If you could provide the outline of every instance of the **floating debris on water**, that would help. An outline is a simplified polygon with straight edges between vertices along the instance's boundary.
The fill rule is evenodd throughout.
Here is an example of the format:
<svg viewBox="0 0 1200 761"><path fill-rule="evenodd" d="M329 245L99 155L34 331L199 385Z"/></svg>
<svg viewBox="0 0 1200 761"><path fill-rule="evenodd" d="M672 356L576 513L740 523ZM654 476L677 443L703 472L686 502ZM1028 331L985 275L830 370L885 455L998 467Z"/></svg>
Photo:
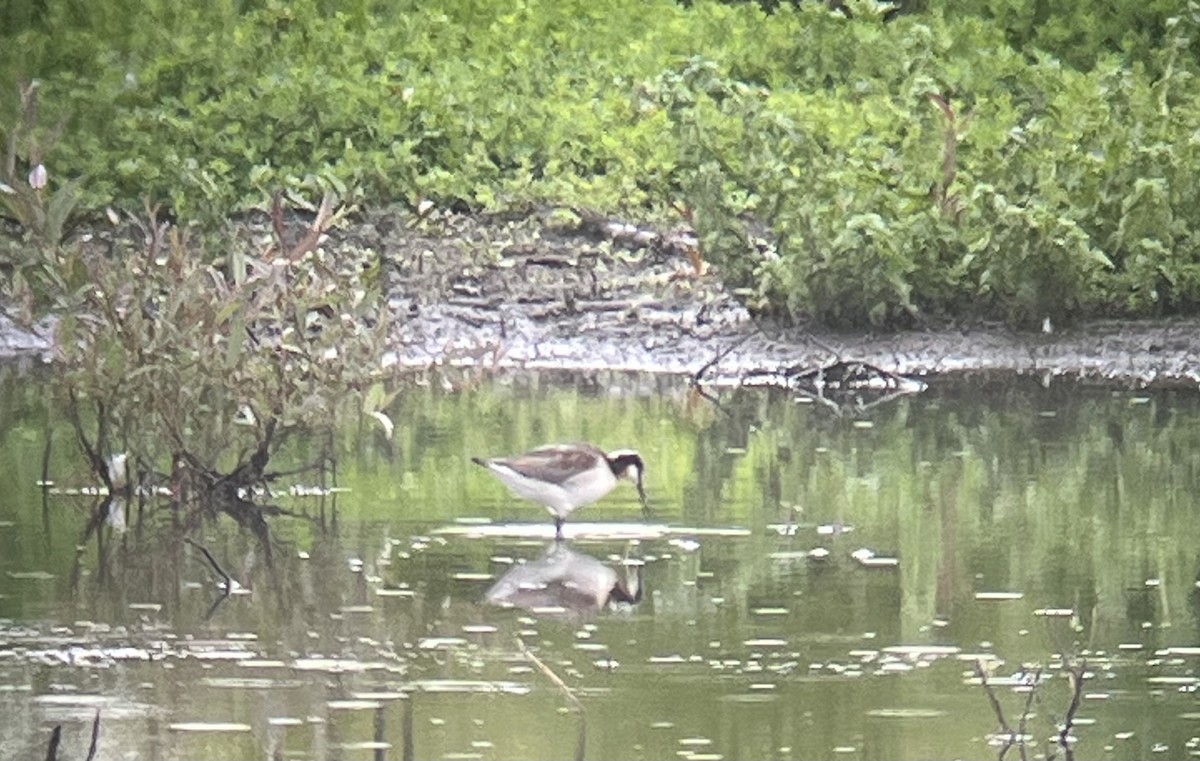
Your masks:
<svg viewBox="0 0 1200 761"><path fill-rule="evenodd" d="M207 687L219 689L245 689L252 690L289 689L304 686L304 682L297 680L281 680L265 678L208 677L200 680L200 684Z"/></svg>
<svg viewBox="0 0 1200 761"><path fill-rule="evenodd" d="M1069 618L1074 616L1075 612L1072 608L1038 608L1032 614L1039 617L1058 618Z"/></svg>
<svg viewBox="0 0 1200 761"><path fill-rule="evenodd" d="M468 640L460 637L429 637L418 640L417 645L418 649L424 650L439 649L451 649L460 647L468 644Z"/></svg>
<svg viewBox="0 0 1200 761"><path fill-rule="evenodd" d="M974 599L978 601L1010 601L1023 599L1024 593L1020 592L990 591L992 592L978 592L974 595Z"/></svg>
<svg viewBox="0 0 1200 761"><path fill-rule="evenodd" d="M383 597L389 597L410 598L415 597L415 591L411 589L403 588L380 587L375 589L375 595Z"/></svg>
<svg viewBox="0 0 1200 761"><path fill-rule="evenodd" d="M427 693L465 693L526 695L533 690L528 684L509 682L474 680L432 679L434 680L420 680L402 685L403 689Z"/></svg>
<svg viewBox="0 0 1200 761"><path fill-rule="evenodd" d="M168 724L168 730L182 732L219 732L223 733L242 732L250 732L252 728L247 724L228 722L181 722Z"/></svg>
<svg viewBox="0 0 1200 761"><path fill-rule="evenodd" d="M933 659L953 656L962 652L960 647L948 645L895 645L882 648L883 653L911 659Z"/></svg>
<svg viewBox="0 0 1200 761"><path fill-rule="evenodd" d="M747 639L742 643L746 647L785 647L788 643L786 639L772 638Z"/></svg>
<svg viewBox="0 0 1200 761"><path fill-rule="evenodd" d="M332 747L342 750L387 750L393 748L392 744L382 741L358 741L356 742L350 742L333 744Z"/></svg>
<svg viewBox="0 0 1200 761"><path fill-rule="evenodd" d="M326 702L326 706L332 710L373 710L381 707L381 703L373 700L353 699L344 699L340 700L330 700Z"/></svg>
<svg viewBox="0 0 1200 761"><path fill-rule="evenodd" d="M379 692L356 692L352 694L352 698L356 700L375 701L382 702L409 699L408 693L400 691L381 691Z"/></svg>
<svg viewBox="0 0 1200 761"><path fill-rule="evenodd" d="M292 668L302 671L320 671L332 673L357 673L375 670L381 670L386 668L385 664L377 662L368 662L351 659L321 658L303 658L295 660L291 665Z"/></svg>
<svg viewBox="0 0 1200 761"><path fill-rule="evenodd" d="M899 558L878 556L874 551L868 548L861 548L851 553L851 557L864 567L898 567L899 563Z"/></svg>
<svg viewBox="0 0 1200 761"><path fill-rule="evenodd" d="M819 525L816 530L819 535L838 535L846 533L850 533L854 531L854 526L845 524L836 523Z"/></svg>
<svg viewBox="0 0 1200 761"><path fill-rule="evenodd" d="M8 577L15 580L24 580L45 581L55 579L56 575L47 572L41 571L13 572L6 572Z"/></svg>
<svg viewBox="0 0 1200 761"><path fill-rule="evenodd" d="M883 708L866 711L866 715L875 718L902 719L929 719L942 717L947 715L946 711L935 709L913 708Z"/></svg>

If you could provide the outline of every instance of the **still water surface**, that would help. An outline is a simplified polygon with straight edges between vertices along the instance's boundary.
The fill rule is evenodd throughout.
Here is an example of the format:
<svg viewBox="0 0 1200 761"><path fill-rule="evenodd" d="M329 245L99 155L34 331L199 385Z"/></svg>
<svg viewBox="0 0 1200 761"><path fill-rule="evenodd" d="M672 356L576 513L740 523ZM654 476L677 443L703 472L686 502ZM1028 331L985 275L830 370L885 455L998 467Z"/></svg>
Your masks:
<svg viewBox="0 0 1200 761"><path fill-rule="evenodd" d="M1087 667L1073 733L1076 758L1183 758L1200 747L1200 617L1196 585L1200 559L1200 398L1192 392L1102 392L1067 386L934 384L928 392L851 416L760 389L727 394L717 408L672 379L607 377L585 380L509 379L458 392L414 388L390 412L398 427L391 441L370 425L345 432L336 493L323 497L281 494L277 503L324 518L326 524L276 517L271 557L224 518L191 531L239 585L222 603L216 575L197 549L180 541L183 520L148 505L79 545L96 498L45 493L37 486L50 430L50 473L60 487L89 485L68 428L49 414L33 382L5 377L0 418L0 603L0 758L42 757L53 725L64 727L62 757L85 756L95 710L101 711L100 759L467 759L558 759L577 755L583 707L587 759L995 759L999 721L974 671L982 661L1008 722L1016 729L1024 711L1029 756L1048 755L1072 697L1067 665ZM504 574L553 550L553 524L541 508L517 501L469 458L575 438L642 451L654 516L644 521L629 485L574 515L565 552L578 553L593 580L599 567L643 593L640 602L586 610L539 599L536 611L482 604L483 596Z"/></svg>

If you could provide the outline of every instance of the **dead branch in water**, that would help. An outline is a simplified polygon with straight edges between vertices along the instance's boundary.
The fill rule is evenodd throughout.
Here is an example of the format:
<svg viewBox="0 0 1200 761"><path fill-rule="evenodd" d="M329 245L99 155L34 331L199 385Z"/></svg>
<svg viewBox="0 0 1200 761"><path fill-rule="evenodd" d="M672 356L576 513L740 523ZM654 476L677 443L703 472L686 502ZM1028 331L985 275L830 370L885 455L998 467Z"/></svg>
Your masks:
<svg viewBox="0 0 1200 761"><path fill-rule="evenodd" d="M62 729L61 725L57 725L53 728L48 745L45 761L58 761L58 748L61 741Z"/></svg>
<svg viewBox="0 0 1200 761"><path fill-rule="evenodd" d="M981 684L995 714L1002 730L1011 739L1013 735L1013 731L1006 719L1003 709L993 688L987 679L982 660L975 661L975 671L980 680Z"/></svg>
<svg viewBox="0 0 1200 761"><path fill-rule="evenodd" d="M231 593L233 581L231 577L217 562L214 557L207 548L192 539L185 537L184 542L198 549L205 557L213 568L224 580L224 592L223 597L227 597Z"/></svg>
<svg viewBox="0 0 1200 761"><path fill-rule="evenodd" d="M93 722L90 745L86 761L94 761L97 752L100 724L100 710L97 709Z"/></svg>
<svg viewBox="0 0 1200 761"><path fill-rule="evenodd" d="M86 456L88 461L96 475L100 477L111 494L113 490L108 464L103 455L103 451L107 440L107 417L104 401L96 400L97 410L97 431L96 440L94 445L85 432L79 414L79 405L75 392L72 388L68 390L70 403L67 407L68 416L76 433L77 439Z"/></svg>
<svg viewBox="0 0 1200 761"><path fill-rule="evenodd" d="M1057 743L1064 753L1064 758L1068 761L1073 761L1073 750L1070 740L1070 733L1073 728L1076 715L1082 700L1086 666L1086 659L1073 667L1068 666L1067 671L1072 690L1072 696L1065 716L1057 736ZM1058 751L1053 751L1047 755L1047 761L1054 761Z"/></svg>
<svg viewBox="0 0 1200 761"><path fill-rule="evenodd" d="M1039 667L1033 674L1032 684L1030 689L1026 696L1026 699L1018 725L1018 734L1020 738L1020 754L1023 761L1027 758L1025 738L1027 737L1027 730L1028 720L1031 714L1031 709L1035 698L1037 694L1037 689L1041 679L1042 669Z"/></svg>
<svg viewBox="0 0 1200 761"><path fill-rule="evenodd" d="M45 757L45 761L58 761L58 751L62 738L62 725L56 725L52 730ZM100 724L100 710L97 708L92 725L91 739L86 761L94 761L97 753Z"/></svg>
<svg viewBox="0 0 1200 761"><path fill-rule="evenodd" d="M534 664L561 691L576 710L580 718L580 725L575 757L576 761L583 761L586 749L587 718L584 706L571 689L564 681L527 647L521 639L517 637L517 643L522 654Z"/></svg>
<svg viewBox="0 0 1200 761"><path fill-rule="evenodd" d="M755 333L747 333L741 338L720 351L711 359L699 368L691 377L691 384L695 387L699 387L705 374L721 362L727 356L747 341Z"/></svg>

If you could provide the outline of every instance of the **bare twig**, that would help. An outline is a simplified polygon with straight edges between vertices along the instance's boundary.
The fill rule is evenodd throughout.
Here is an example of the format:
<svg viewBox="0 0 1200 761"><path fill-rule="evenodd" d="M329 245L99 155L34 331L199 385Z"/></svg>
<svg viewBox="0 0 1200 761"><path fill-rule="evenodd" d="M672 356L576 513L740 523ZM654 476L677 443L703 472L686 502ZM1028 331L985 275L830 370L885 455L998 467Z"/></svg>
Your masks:
<svg viewBox="0 0 1200 761"><path fill-rule="evenodd" d="M287 252L286 258L294 263L310 251L315 250L320 241L320 237L328 226L332 213L334 200L332 194L326 193L323 198L316 217L311 224L308 231L303 238Z"/></svg>
<svg viewBox="0 0 1200 761"><path fill-rule="evenodd" d="M268 482L287 477L315 472L322 474L326 459L324 455L321 458L309 464L302 465L298 467L286 470L264 472L261 477L261 480Z"/></svg>
<svg viewBox="0 0 1200 761"><path fill-rule="evenodd" d="M535 665L561 691L576 710L580 718L580 726L575 757L576 761L584 761L586 746L587 716L584 707L569 686L542 661L537 655L530 651L522 640L517 636L517 643L521 653Z"/></svg>
<svg viewBox="0 0 1200 761"><path fill-rule="evenodd" d="M62 729L61 725L57 725L53 728L46 752L45 761L57 761L58 748L61 741Z"/></svg>
<svg viewBox="0 0 1200 761"><path fill-rule="evenodd" d="M1038 684L1039 686L1042 670L1040 667L1034 671L1031 688L1027 696L1019 722L1018 731L1023 737L1026 734L1027 724L1031 711L1032 705L1036 695Z"/></svg>
<svg viewBox="0 0 1200 761"><path fill-rule="evenodd" d="M982 660L977 660L975 664L976 673L981 680L981 684L1003 731L1011 738L1013 732L1004 715L1003 709L992 687L987 679Z"/></svg>
<svg viewBox="0 0 1200 761"><path fill-rule="evenodd" d="M404 702L402 714L403 736L401 750L401 761L414 761L415 757L413 731L414 733L413 714L413 697L411 694Z"/></svg>
<svg viewBox="0 0 1200 761"><path fill-rule="evenodd" d="M940 181L934 184L931 194L938 203L942 213L948 217L956 217L958 212L958 198L950 193L950 189L956 177L957 159L957 149L959 134L955 111L947 99L938 93L930 92L925 96L940 109L946 122L946 127L944 137L943 158Z"/></svg>
<svg viewBox="0 0 1200 761"><path fill-rule="evenodd" d="M94 761L97 751L100 726L100 710L97 709L94 719L92 729L90 745L86 761Z"/></svg>
<svg viewBox="0 0 1200 761"><path fill-rule="evenodd" d="M50 483L49 479L50 461L52 452L53 430L47 421L46 438L46 444L43 452L41 481L42 487L42 505L44 529L47 540L50 536L50 518L49 505Z"/></svg>
<svg viewBox="0 0 1200 761"><path fill-rule="evenodd" d="M1026 698L1018 726L1018 731L1020 739L1020 754L1023 761L1027 758L1025 738L1027 737L1027 725L1033 703L1036 696L1042 672L1042 670L1039 666L1034 672L1031 686Z"/></svg>
<svg viewBox="0 0 1200 761"><path fill-rule="evenodd" d="M385 704L381 701L375 710L374 721L374 734L373 739L376 745L374 753L374 761L386 761L387 755L386 749L391 746L385 742L386 732Z"/></svg>
<svg viewBox="0 0 1200 761"><path fill-rule="evenodd" d="M742 338L741 338L719 352L711 359L699 368L691 377L691 382L693 386L699 386L705 374L736 349L746 342L754 333L746 333Z"/></svg>
<svg viewBox="0 0 1200 761"><path fill-rule="evenodd" d="M285 230L283 214L282 191L276 190L273 195L270 215L276 239L276 243L282 251L284 244L284 236Z"/></svg>
<svg viewBox="0 0 1200 761"><path fill-rule="evenodd" d="M1061 729L1059 733L1059 744L1069 755L1071 751L1068 737L1073 727L1075 717L1082 700L1084 680L1084 675L1086 668L1086 661L1081 661L1077 666L1068 670L1068 675L1072 688L1072 697Z"/></svg>
<svg viewBox="0 0 1200 761"><path fill-rule="evenodd" d="M212 567L224 580L224 592L223 596L227 596L231 593L232 587L232 578L217 562L209 550L202 545L189 538L185 537L184 542L198 549L210 563Z"/></svg>
<svg viewBox="0 0 1200 761"><path fill-rule="evenodd" d="M94 446L84 431L79 413L78 400L73 389L69 389L69 395L68 416L76 432L78 441L86 456L94 472L99 476L111 493L112 485L107 463L100 450L105 446L107 424L104 405L102 401L97 401L98 426L96 442Z"/></svg>

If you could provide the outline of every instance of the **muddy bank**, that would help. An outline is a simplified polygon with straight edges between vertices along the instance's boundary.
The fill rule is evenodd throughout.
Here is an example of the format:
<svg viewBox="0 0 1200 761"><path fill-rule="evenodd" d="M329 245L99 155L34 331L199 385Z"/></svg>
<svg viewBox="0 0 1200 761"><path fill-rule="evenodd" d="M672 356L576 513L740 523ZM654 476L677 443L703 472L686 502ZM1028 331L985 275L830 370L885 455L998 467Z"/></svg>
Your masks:
<svg viewBox="0 0 1200 761"><path fill-rule="evenodd" d="M898 374L929 376L1000 372L1032 375L1044 380L1059 376L1125 386L1195 385L1200 379L1200 320L1092 323L1050 333L1018 333L999 326L870 334L779 328L756 322L711 271L700 275L686 253L692 240L686 230L638 228L557 209L517 216L475 216L436 211L420 218L405 210L382 210L363 215L329 234L325 245L334 249L368 248L381 255L394 328L387 364L408 367L453 366L538 369L623 370L692 375L720 356L705 378L733 383L748 371L816 367L840 360L859 360ZM51 323L27 330L0 314L0 357L43 357L51 350ZM248 244L270 237L270 222L261 215L237 223L237 234ZM93 235L133 234L129 231L107 231ZM299 217L292 222L300 230L306 221Z"/></svg>
<svg viewBox="0 0 1200 761"><path fill-rule="evenodd" d="M732 382L751 370L816 367L840 360L862 360L894 373L925 376L985 373L1030 374L1044 381L1057 376L1122 385L1194 385L1200 377L1200 320L1149 322L1097 322L1049 333L1017 333L1001 326L872 334L778 328L755 321L711 272L699 276L684 252L687 237L679 231L647 231L561 213L516 221L448 217L393 231L385 249L392 264L392 303L398 319L394 360L404 365L452 365L533 368L609 369L693 374L720 355L721 359L705 377Z"/></svg>

